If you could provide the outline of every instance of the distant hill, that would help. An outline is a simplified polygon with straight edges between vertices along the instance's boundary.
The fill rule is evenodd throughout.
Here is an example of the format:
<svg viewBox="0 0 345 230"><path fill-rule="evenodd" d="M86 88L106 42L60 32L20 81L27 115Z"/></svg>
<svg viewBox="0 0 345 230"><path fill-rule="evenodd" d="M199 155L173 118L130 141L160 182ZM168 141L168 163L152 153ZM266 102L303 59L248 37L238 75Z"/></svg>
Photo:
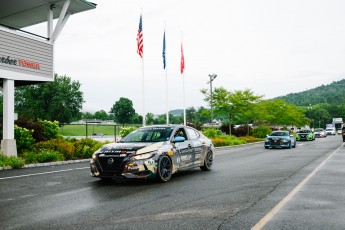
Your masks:
<svg viewBox="0 0 345 230"><path fill-rule="evenodd" d="M171 110L170 109L169 114L171 114L175 116L182 116L183 114L183 109L176 109L175 110Z"/></svg>
<svg viewBox="0 0 345 230"><path fill-rule="evenodd" d="M298 106L305 106L318 104L323 103L327 103L331 105L338 105L345 104L345 79L332 83L328 85L323 85L319 87L298 93L290 93L285 96L281 96L273 99L281 99L285 100L288 104L294 104Z"/></svg>

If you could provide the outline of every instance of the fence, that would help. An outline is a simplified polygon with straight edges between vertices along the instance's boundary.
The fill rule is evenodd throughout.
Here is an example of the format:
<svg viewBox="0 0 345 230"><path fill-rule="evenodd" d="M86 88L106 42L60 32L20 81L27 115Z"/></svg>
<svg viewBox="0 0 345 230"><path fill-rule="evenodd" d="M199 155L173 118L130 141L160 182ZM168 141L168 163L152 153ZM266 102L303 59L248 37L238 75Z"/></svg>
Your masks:
<svg viewBox="0 0 345 230"><path fill-rule="evenodd" d="M61 134L68 137L91 138L99 139L101 138L109 140L114 140L115 142L120 138L121 138L120 134L119 134L122 127L134 127L138 128L142 126L137 124L124 125L112 124L90 123L86 123L84 124L63 124L60 128Z"/></svg>

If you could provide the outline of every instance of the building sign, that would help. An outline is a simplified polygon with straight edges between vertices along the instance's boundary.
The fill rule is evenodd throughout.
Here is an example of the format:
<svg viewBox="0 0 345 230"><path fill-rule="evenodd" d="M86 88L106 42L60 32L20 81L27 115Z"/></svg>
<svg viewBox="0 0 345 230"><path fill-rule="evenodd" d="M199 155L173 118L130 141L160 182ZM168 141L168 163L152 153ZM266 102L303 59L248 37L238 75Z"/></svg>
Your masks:
<svg viewBox="0 0 345 230"><path fill-rule="evenodd" d="M21 59L13 59L9 56L5 57L1 57L0 55L0 62L3 63L11 65L18 65L24 67L36 69L40 69L40 64L35 62L30 61Z"/></svg>
<svg viewBox="0 0 345 230"><path fill-rule="evenodd" d="M53 65L53 46L50 42L40 38L32 37L28 35L24 35L0 26L0 78L11 79L18 81L36 81L41 82L54 80Z"/></svg>

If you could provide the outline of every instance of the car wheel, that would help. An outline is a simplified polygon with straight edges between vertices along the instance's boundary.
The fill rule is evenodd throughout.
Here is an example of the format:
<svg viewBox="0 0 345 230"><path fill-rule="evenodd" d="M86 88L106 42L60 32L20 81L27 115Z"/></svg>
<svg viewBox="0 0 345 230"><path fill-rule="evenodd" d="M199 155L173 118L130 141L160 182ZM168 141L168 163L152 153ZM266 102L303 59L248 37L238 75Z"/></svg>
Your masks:
<svg viewBox="0 0 345 230"><path fill-rule="evenodd" d="M293 147L294 148L296 148L296 142L295 140Z"/></svg>
<svg viewBox="0 0 345 230"><path fill-rule="evenodd" d="M212 151L208 151L205 157L204 161L204 165L199 167L202 169L200 170L207 171L211 170L213 162L213 153Z"/></svg>
<svg viewBox="0 0 345 230"><path fill-rule="evenodd" d="M164 155L158 159L157 170L157 177L158 181L162 182L166 182L170 180L171 179L172 171L172 163L169 157L165 155Z"/></svg>
<svg viewBox="0 0 345 230"><path fill-rule="evenodd" d="M289 147L287 148L291 149L292 147L291 141L290 140Z"/></svg>

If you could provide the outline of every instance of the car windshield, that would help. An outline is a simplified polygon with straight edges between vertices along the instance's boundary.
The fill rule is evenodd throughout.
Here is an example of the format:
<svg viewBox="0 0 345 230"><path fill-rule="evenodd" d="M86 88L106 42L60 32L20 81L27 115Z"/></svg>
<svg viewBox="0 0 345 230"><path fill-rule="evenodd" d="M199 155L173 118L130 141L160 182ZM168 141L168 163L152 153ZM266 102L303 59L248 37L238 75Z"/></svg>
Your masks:
<svg viewBox="0 0 345 230"><path fill-rule="evenodd" d="M144 128L140 128L134 131L122 139L120 142L124 143L137 142L158 142L165 141L169 140L171 134L174 128L170 127L146 127Z"/></svg>
<svg viewBox="0 0 345 230"><path fill-rule="evenodd" d="M312 131L308 130L300 130L299 133L310 133Z"/></svg>
<svg viewBox="0 0 345 230"><path fill-rule="evenodd" d="M324 129L320 129L318 128L313 131L318 132L324 131L322 130Z"/></svg>
<svg viewBox="0 0 345 230"><path fill-rule="evenodd" d="M272 136L289 136L289 133L287 132L273 132L269 135Z"/></svg>

